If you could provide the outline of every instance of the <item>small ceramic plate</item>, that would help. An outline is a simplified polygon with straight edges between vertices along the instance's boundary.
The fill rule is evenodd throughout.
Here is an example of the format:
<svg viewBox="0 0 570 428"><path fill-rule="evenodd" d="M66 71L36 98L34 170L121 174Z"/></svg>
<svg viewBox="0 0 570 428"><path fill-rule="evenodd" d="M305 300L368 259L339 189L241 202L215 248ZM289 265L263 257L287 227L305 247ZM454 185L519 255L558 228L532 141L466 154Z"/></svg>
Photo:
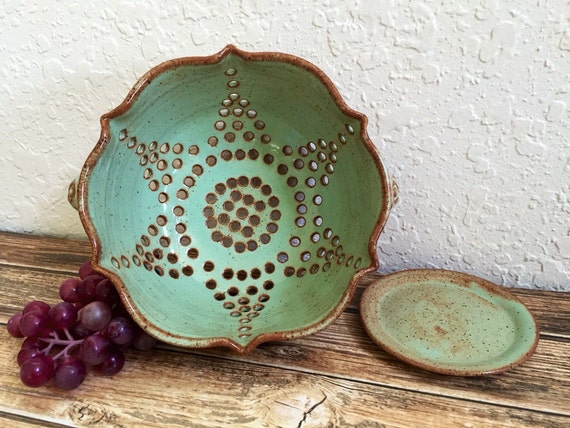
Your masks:
<svg viewBox="0 0 570 428"><path fill-rule="evenodd" d="M538 343L539 333L535 320L524 304L505 289L480 278L459 272L443 270L420 269L404 271L385 276L371 284L364 292L361 302L361 314L365 328L373 340L390 354L413 365L439 373L462 376L474 376L505 371L521 363L531 356Z"/></svg>

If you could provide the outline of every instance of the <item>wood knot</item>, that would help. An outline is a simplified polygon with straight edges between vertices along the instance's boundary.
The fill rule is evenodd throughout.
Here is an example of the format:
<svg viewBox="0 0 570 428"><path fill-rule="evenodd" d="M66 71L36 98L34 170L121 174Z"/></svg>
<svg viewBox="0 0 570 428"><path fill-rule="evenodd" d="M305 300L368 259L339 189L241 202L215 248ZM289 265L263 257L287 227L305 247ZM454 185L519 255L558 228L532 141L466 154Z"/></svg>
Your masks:
<svg viewBox="0 0 570 428"><path fill-rule="evenodd" d="M285 358L291 361L296 361L308 359L307 358L306 352L300 348L296 346L290 345L286 345L282 343L279 343L279 346L267 346L263 348L264 352L270 354L274 357L281 358Z"/></svg>
<svg viewBox="0 0 570 428"><path fill-rule="evenodd" d="M102 405L97 403L74 402L70 407L68 412L70 419L78 424L83 426L96 425L102 423L110 423L114 418L114 414Z"/></svg>

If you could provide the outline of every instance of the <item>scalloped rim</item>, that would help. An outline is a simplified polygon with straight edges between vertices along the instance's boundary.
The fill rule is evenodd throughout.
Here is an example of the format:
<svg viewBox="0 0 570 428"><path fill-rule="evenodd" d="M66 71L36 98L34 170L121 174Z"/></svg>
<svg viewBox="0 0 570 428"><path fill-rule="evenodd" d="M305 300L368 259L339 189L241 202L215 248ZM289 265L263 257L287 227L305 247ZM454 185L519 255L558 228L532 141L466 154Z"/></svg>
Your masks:
<svg viewBox="0 0 570 428"><path fill-rule="evenodd" d="M377 150L369 138L366 129L368 122L367 116L352 109L345 103L337 89L325 73L313 64L301 58L292 55L276 52L246 52L228 44L223 50L211 56L175 58L162 63L151 69L140 78L120 105L102 116L100 120L101 130L99 141L89 155L80 173L77 190L80 218L92 246L92 265L95 270L109 277L117 289L125 306L135 321L149 334L160 340L173 345L192 348L202 348L220 346L229 347L240 353L248 353L263 342L293 339L312 334L325 328L338 318L351 300L359 280L367 273L378 269L379 263L376 251L376 243L388 217L393 201L390 196L393 187ZM326 316L316 323L297 329L278 332L263 333L244 346L226 337L202 338L193 338L173 334L158 327L149 321L134 305L128 289L119 276L99 265L102 243L89 215L88 198L88 180L92 170L110 140L109 121L126 112L149 83L160 74L168 70L185 65L206 65L218 63L228 55L234 55L248 61L267 61L288 63L305 69L320 79L325 86L340 110L346 115L360 121L360 137L366 148L372 157L377 168L384 191L382 197L382 207L368 243L368 250L372 263L355 273L336 307Z"/></svg>

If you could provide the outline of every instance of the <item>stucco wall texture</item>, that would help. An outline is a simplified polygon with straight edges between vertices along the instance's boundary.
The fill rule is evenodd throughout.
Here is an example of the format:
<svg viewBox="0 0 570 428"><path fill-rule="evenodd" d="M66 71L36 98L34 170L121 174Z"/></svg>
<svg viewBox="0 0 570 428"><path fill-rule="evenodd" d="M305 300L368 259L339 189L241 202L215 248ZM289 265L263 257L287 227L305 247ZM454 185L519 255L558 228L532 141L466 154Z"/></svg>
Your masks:
<svg viewBox="0 0 570 428"><path fill-rule="evenodd" d="M377 246L383 273L425 266L465 271L507 286L570 291L570 6L567 0L399 1L362 0L344 1L269 1L255 0L227 1L10 1L0 3L0 229L73 237L85 236L78 217L66 200L67 184L76 176L99 136L99 117L120 103L139 76L158 63L176 57L214 54L230 43L246 51L283 51L307 59L325 71L351 107L369 116L369 133L400 188L400 196Z"/></svg>

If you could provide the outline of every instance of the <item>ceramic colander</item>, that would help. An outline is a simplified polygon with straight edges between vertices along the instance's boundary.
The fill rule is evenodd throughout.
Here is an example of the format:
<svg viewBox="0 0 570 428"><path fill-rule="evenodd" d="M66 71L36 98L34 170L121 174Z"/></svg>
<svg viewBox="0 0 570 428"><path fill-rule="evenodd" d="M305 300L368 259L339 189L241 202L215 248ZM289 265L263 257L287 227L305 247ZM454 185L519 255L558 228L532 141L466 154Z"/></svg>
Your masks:
<svg viewBox="0 0 570 428"><path fill-rule="evenodd" d="M111 277L132 317L148 332L166 343L187 347L228 346L245 353L264 341L290 339L313 333L332 323L348 303L360 276L379 267L374 246L397 194L375 149L365 132L366 117L348 108L329 79L313 65L297 57L279 53L248 53L229 46L213 56L172 59L150 70L136 84L121 105L101 117L101 138L87 159L79 177L70 187L70 200L78 209L82 223L91 241L95 269Z"/></svg>

